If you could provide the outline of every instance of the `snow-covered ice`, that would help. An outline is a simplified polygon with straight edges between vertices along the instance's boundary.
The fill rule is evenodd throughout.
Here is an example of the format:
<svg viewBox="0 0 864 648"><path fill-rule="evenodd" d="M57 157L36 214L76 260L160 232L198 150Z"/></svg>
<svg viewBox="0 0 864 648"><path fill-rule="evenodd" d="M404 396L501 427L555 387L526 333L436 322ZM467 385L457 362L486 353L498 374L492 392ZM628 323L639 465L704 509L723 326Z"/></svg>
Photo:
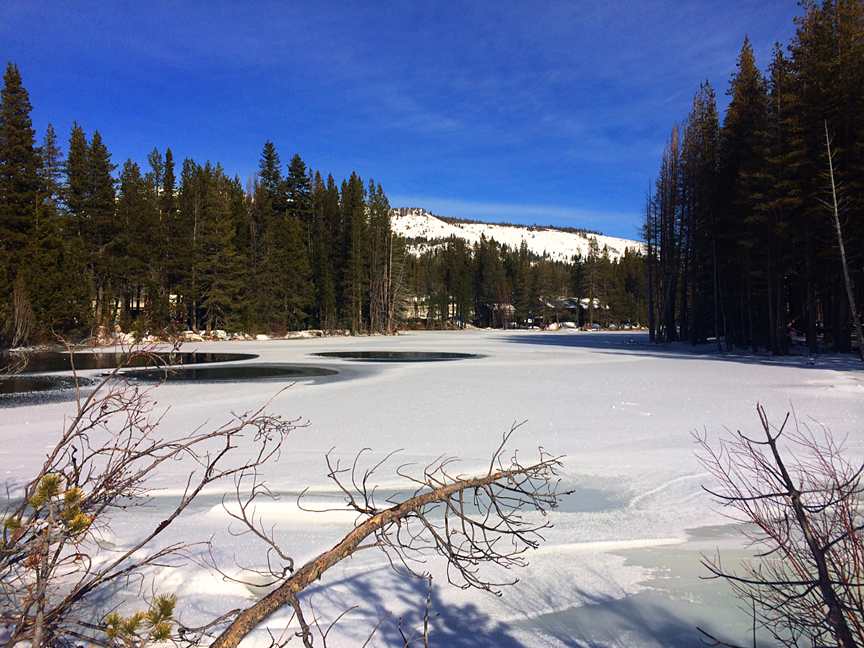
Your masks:
<svg viewBox="0 0 864 648"><path fill-rule="evenodd" d="M836 356L772 359L747 356L724 357L648 346L646 334L565 331L462 331L414 333L392 337L351 337L185 344L183 350L258 353L257 362L288 362L346 370L341 379L301 381L276 398L268 409L289 418L302 417L310 424L293 432L278 463L267 468L266 481L281 498L257 509L289 554L301 563L334 544L351 528L354 517L343 513L306 513L296 506L297 495L306 488L305 508L324 509L340 504L338 494L326 477L325 452L348 462L366 446L370 466L395 449L403 451L379 471L377 483L388 494L404 488L394 469L404 461L425 465L441 455L459 456L463 473L482 472L505 431L523 420L510 445L528 459L539 447L565 457L562 486L575 491L552 516L544 545L528 555L529 566L510 575L521 580L499 596L447 586L443 561L433 556L423 568L434 574L432 644L442 646L635 646L698 645L697 625L713 629L729 641L748 641L749 621L720 583L701 580L700 553L712 554L719 547L730 560L747 553L726 520L714 509L701 487L709 479L694 457L693 431L758 430L757 400L778 423L793 406L800 420L814 419L847 438L847 451L854 460L864 453L864 374L852 357ZM316 612L328 620L354 605L330 633L328 645L360 646L378 622L389 613L369 645L398 645L398 617L406 628L420 628L427 585L392 574L384 554L369 549L327 572L312 594ZM283 385L269 381L222 384L165 383L154 391L164 435L222 423L234 413L257 409ZM0 409L0 471L8 485L33 475L74 406L68 401ZM260 596L264 589L230 583L192 564L158 573L158 591L178 591L182 618L190 626ZM229 518L221 504L224 486L204 492L194 508L171 528L171 538L213 540L215 555L228 570L263 564L264 547L227 533ZM117 518L110 528L117 543L152 521L178 497L187 466L181 461L157 474L152 505ZM361 350L456 352L480 354L482 358L447 362L374 364L311 356L319 352ZM279 634L288 614L269 619L267 627ZM265 633L257 634L263 646L270 642Z"/></svg>

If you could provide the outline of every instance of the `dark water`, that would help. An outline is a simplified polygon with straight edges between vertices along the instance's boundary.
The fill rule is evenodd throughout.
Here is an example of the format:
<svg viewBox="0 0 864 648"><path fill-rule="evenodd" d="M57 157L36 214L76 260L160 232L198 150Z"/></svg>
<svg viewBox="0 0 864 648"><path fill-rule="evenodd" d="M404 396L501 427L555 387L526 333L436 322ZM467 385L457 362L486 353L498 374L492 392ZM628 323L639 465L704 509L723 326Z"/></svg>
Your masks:
<svg viewBox="0 0 864 648"><path fill-rule="evenodd" d="M152 369L131 370L123 373L124 377L138 380L151 381L224 382L233 382L251 380L259 381L264 380L288 380L315 377L336 376L339 372L335 370L321 367L301 365L275 364L271 365L186 366L170 370Z"/></svg>
<svg viewBox="0 0 864 648"><path fill-rule="evenodd" d="M10 376L0 381L0 394L12 394L48 391L62 389L68 389L74 387L74 382L69 378L57 377Z"/></svg>
<svg viewBox="0 0 864 648"><path fill-rule="evenodd" d="M131 367L141 367L157 365L189 365L257 359L257 354L183 352L159 353L137 356L129 360L128 354L112 352L99 353L87 352L76 352L74 356L74 369L79 370L112 369L128 361ZM23 370L14 373L24 374L72 371L71 357L68 352L37 352L29 356ZM20 363L19 355L5 356L0 364L0 372L11 365L15 369L16 363Z"/></svg>
<svg viewBox="0 0 864 648"><path fill-rule="evenodd" d="M335 358L373 362L422 362L445 361L482 358L482 355L463 353L431 352L407 352L385 351L347 351L343 352L324 352L313 355L321 357Z"/></svg>

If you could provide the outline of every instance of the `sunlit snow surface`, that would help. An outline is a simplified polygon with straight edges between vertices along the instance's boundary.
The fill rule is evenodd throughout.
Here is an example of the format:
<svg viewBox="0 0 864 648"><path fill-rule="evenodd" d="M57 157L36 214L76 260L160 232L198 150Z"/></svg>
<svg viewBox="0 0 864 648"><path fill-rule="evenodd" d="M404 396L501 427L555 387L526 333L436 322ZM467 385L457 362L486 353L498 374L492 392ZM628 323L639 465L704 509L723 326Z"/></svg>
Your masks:
<svg viewBox="0 0 864 648"><path fill-rule="evenodd" d="M714 510L700 485L711 485L695 458L691 432L707 430L714 439L726 430L758 431L757 400L778 424L792 407L801 421L825 423L839 438L847 434L846 450L856 462L864 449L864 374L851 355L774 359L743 356L720 358L682 348L652 348L643 334L620 333L475 331L413 334L387 337L184 344L183 350L256 353L258 363L281 362L336 368L344 379L330 382L299 382L269 404L272 412L309 421L309 426L293 432L278 463L265 472L268 485L282 499L260 504L258 514L299 564L334 544L352 527L354 516L339 512L311 513L297 508L297 495L306 487L305 508L331 509L341 501L326 477L325 452L348 462L366 446L370 466L392 450L403 450L376 474L384 499L402 488L394 470L405 461L425 465L441 455L459 455L464 474L482 472L505 430L525 420L510 444L526 462L541 447L564 458L563 488L576 490L549 519L554 523L540 549L528 554L529 567L507 574L521 581L500 596L447 586L443 561L433 555L422 568L434 574L430 644L440 646L698 646L698 625L733 643L748 643L749 621L720 583L701 580L700 552L712 555L719 547L729 562L747 554L726 519ZM335 567L309 594L324 631L341 612L353 607L328 634L328 646L360 646L385 615L369 646L400 645L399 617L406 632L421 629L427 585L392 574L385 555L371 548ZM164 435L223 423L233 413L257 409L281 387L274 381L226 384L165 383L154 391ZM0 465L6 483L13 486L34 473L74 406L68 401L0 409ZM181 620L192 627L235 607L248 605L265 590L227 582L190 563L180 569L159 571L144 591L178 592ZM167 540L213 539L214 555L227 572L242 576L239 566L263 566L266 549L251 538L231 536L221 497L232 485L204 492L195 506L169 529ZM160 520L185 483L186 462L175 462L154 478L155 496L150 505L115 518L104 540L123 544ZM469 352L483 357L452 362L363 364L311 355L339 351ZM287 613L268 620L266 627L278 636L284 631ZM254 635L260 646L271 643L266 631Z"/></svg>

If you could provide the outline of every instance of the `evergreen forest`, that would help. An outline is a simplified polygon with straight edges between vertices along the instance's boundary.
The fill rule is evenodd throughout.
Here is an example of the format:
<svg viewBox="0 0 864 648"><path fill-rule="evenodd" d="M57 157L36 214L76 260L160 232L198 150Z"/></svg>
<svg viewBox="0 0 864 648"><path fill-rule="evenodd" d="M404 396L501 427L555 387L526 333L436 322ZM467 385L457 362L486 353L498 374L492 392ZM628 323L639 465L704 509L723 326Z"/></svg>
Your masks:
<svg viewBox="0 0 864 648"><path fill-rule="evenodd" d="M633 251L616 260L594 243L588 255L565 264L486 240L472 247L454 238L418 256L406 253L405 241L391 231L391 209L381 186L354 173L340 183L307 167L298 154L284 166L272 141L264 144L257 173L245 183L228 176L219 163L174 160L171 148L149 152L147 169L128 159L117 166L98 130L88 135L78 123L73 124L65 150L50 124L38 146L30 115L32 108L17 65L8 63L0 101L0 344L15 346L125 332L166 338L188 330L210 334L215 330L276 335L303 329L391 334L399 327L529 326L568 321L591 325L639 324L647 317L643 257Z"/></svg>
<svg viewBox="0 0 864 648"><path fill-rule="evenodd" d="M590 239L587 255L577 255L568 263L552 261L548 256L539 256L530 252L525 242L515 250L484 237L473 247L460 238L452 237L442 245L422 255L408 258L409 295L423 306L426 325L441 327L471 324L483 327L503 328L547 325L572 322L579 326L609 328L638 327L647 321L647 288L644 257L638 250L626 249L621 257L612 259L607 249L601 249L595 237Z"/></svg>
<svg viewBox="0 0 864 648"><path fill-rule="evenodd" d="M728 88L729 104L721 125L713 87L706 80L695 95L692 110L680 126L676 124L664 152L657 181L648 196L644 229L647 252L652 339L660 342L682 340L700 343L713 338L718 347L764 349L775 354L789 354L793 336L802 335L811 353L825 347L848 353L852 346L854 313L864 301L864 124L864 4L858 0L803 1L794 39L786 49L778 44L764 73L758 68L751 45L746 38ZM845 277L839 241L845 241L849 282ZM830 147L837 192L832 192L828 151ZM834 193L838 199L838 224L833 224Z"/></svg>

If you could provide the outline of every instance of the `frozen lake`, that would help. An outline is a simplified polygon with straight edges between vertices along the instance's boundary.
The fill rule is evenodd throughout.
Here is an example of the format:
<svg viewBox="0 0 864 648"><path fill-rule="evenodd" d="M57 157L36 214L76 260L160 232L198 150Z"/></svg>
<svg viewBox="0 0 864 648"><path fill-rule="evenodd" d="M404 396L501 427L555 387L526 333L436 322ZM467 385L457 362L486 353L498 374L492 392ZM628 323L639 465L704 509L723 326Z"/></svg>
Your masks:
<svg viewBox="0 0 864 648"><path fill-rule="evenodd" d="M388 494L403 488L394 468L409 460L423 466L441 455L459 456L464 474L484 472L501 436L514 422L525 422L509 444L528 459L539 447L565 457L561 486L575 491L552 516L545 544L527 556L530 566L511 574L521 581L498 596L447 586L443 560L432 557L424 568L434 576L432 646L643 646L698 645L697 625L712 630L729 642L747 643L750 623L721 583L701 580L700 555L720 548L728 561L747 553L701 487L709 479L694 457L693 430L706 430L714 438L728 430L758 431L757 400L777 424L792 407L802 421L813 419L830 427L838 438L846 435L849 457L863 457L864 373L853 357L784 358L724 357L647 346L647 334L618 333L469 331L416 333L387 337L184 344L183 350L257 353L255 362L311 365L339 371L338 380L301 380L271 403L269 411L310 422L292 434L279 461L267 470L267 484L283 498L258 510L299 564L334 544L352 527L352 515L305 513L296 507L296 494L308 487L307 507L331 507L340 501L326 477L325 453L350 461L362 448L371 448L370 463L401 449L397 459L381 468L377 481ZM398 618L409 628L420 628L427 585L393 575L383 554L370 549L332 569L312 593L315 610L328 621L355 604L330 634L327 645L360 646L381 618L389 612L369 645L399 645ZM283 385L270 379L266 382L162 384L154 393L164 417L161 434L223 423L234 413L257 409ZM0 409L0 467L8 485L33 475L74 404L55 401ZM255 593L191 566L156 574L158 591L179 593L181 619L190 626L205 620L206 614L249 604ZM209 491L172 530L173 537L213 539L216 557L225 565L262 563L264 548L226 533L227 517L220 505L221 492ZM158 474L153 508L137 510L112 524L118 542L155 518L176 497L186 465L175 465ZM465 353L481 356L444 362L365 363L317 354L368 351ZM269 620L268 626L277 631L288 615Z"/></svg>

